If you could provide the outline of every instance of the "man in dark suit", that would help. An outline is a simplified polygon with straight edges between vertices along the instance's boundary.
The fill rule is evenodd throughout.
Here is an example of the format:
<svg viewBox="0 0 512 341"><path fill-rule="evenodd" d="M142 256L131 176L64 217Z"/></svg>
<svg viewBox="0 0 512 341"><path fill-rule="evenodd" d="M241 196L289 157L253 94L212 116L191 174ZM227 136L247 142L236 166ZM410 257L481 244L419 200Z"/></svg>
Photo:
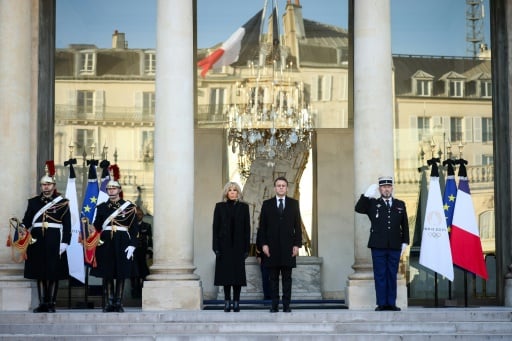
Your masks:
<svg viewBox="0 0 512 341"><path fill-rule="evenodd" d="M269 276L272 304L270 312L278 312L279 294L279 277L281 274L282 280L282 300L284 312L292 312L290 307L292 280L292 268L296 267L296 260L299 250L302 245L301 215L298 201L287 196L288 182L285 177L278 177L274 182L274 188L276 196L264 201L261 209L259 227L259 233L261 250L265 255L265 265L269 270Z"/></svg>
<svg viewBox="0 0 512 341"><path fill-rule="evenodd" d="M400 258L409 243L409 229L408 220L405 203L398 199L392 197L393 187L393 180L391 176L379 177L379 185L374 184L370 186L364 194L362 194L355 207L355 211L362 214L366 214L369 218L371 223L368 247L371 248L376 295L377 306L376 311L390 310L393 311L400 311L400 308L396 306L397 288L397 275Z"/></svg>

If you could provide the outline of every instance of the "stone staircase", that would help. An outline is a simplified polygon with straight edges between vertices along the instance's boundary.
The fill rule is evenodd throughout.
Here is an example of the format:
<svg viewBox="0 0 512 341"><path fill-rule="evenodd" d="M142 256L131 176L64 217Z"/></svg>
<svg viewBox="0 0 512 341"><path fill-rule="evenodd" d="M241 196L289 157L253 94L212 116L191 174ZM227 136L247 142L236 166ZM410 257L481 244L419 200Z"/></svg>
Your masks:
<svg viewBox="0 0 512 341"><path fill-rule="evenodd" d="M512 340L512 309L507 307L449 308L412 308L399 312L386 312L360 311L344 309L294 309L292 313L281 313L271 314L265 309L248 309L243 307L240 313L225 313L219 310L147 312L136 308L127 308L125 313L102 313L100 309L86 310L59 310L54 314L37 314L26 312L0 312L0 339L5 340L105 340L316 340L416 340Z"/></svg>

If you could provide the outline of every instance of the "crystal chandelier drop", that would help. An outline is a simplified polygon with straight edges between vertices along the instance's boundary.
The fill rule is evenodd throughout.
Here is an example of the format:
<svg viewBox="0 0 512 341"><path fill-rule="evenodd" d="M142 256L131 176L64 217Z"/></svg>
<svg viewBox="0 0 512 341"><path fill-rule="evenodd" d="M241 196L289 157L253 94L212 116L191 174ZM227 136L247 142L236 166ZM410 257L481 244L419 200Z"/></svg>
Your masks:
<svg viewBox="0 0 512 341"><path fill-rule="evenodd" d="M231 105L228 115L228 126L227 131L228 141L233 153L238 153L238 164L241 176L246 178L250 175L250 164L257 159L267 160L267 166L273 166L275 160L292 159L299 150L307 150L311 148L311 135L313 131L313 118L311 112L304 104L304 86L302 82L290 80L290 72L286 72L286 76L275 77L283 74L272 69L272 75L265 77L256 77L252 80L246 79L238 85L237 93L241 98L240 103Z"/></svg>

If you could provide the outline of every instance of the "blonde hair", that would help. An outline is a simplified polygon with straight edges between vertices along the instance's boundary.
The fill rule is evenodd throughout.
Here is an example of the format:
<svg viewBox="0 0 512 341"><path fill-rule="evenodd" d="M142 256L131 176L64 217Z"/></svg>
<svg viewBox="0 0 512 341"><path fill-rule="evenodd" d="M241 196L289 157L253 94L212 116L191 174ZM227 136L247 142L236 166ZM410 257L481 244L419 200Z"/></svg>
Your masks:
<svg viewBox="0 0 512 341"><path fill-rule="evenodd" d="M241 188L238 183L230 181L231 182L227 182L224 186L222 196L222 201L227 201L228 199L227 194L230 188L234 188L236 189L238 193L238 197L237 200L242 200L243 196L241 189Z"/></svg>

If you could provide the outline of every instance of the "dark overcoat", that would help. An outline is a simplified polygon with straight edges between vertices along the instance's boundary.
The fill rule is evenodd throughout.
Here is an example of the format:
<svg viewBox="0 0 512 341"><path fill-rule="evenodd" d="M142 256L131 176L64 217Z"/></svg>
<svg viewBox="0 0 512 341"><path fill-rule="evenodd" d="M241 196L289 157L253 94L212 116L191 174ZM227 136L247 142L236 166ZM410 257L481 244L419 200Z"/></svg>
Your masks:
<svg viewBox="0 0 512 341"><path fill-rule="evenodd" d="M139 233L138 234L138 243L134 253L134 264L136 268L134 270L138 277L143 278L147 277L150 273L148 265L146 260L146 256L148 253L148 247L152 247L152 229L151 224L141 221L136 223L138 226Z"/></svg>
<svg viewBox="0 0 512 341"><path fill-rule="evenodd" d="M263 245L269 245L270 257L264 257L264 265L268 267L296 267L296 257L292 257L293 246L302 247L302 234L300 210L298 201L289 197L285 197L284 206L284 211L281 215L277 207L276 196L263 202L260 215L259 229L258 233L260 250Z"/></svg>
<svg viewBox="0 0 512 341"><path fill-rule="evenodd" d="M220 286L229 285L237 285L246 286L246 281L245 260L249 252L250 246L250 216L248 204L240 201L217 202L214 210L212 248L216 255L215 272L214 285Z"/></svg>
<svg viewBox="0 0 512 341"><path fill-rule="evenodd" d="M53 205L35 219L33 227L32 221L38 211L58 196L58 194L54 194L51 198L46 198L42 194L28 200L27 208L22 223L26 228L31 228L31 234L35 242L29 245L27 249L27 258L25 262L24 277L30 279L59 280L68 278L69 274L67 258L67 253L60 254L60 242L65 243L69 245L71 238L71 218L67 199L63 199ZM52 225L52 227L42 228L43 220ZM61 227L53 227L61 224Z"/></svg>
<svg viewBox="0 0 512 341"><path fill-rule="evenodd" d="M128 246L132 246L136 247L138 242L137 238L138 230L136 222L136 206L131 203L114 218L108 225L112 225L126 227L129 231L118 231L104 230L102 226L106 219L121 206L124 204L125 200L121 199L115 203L108 201L97 206L95 219L93 224L96 230L101 233L100 238L100 245L97 246L95 254L97 262L97 267L91 268L90 275L107 279L126 279L134 276L131 269L136 269L133 258L127 259L125 250Z"/></svg>
<svg viewBox="0 0 512 341"><path fill-rule="evenodd" d="M371 223L368 245L369 248L375 248L401 250L402 244L409 244L409 231L408 218L405 203L399 199L393 198L391 207L388 214L388 209L383 199L368 198L362 194L355 207L355 211L362 214L366 214L369 218Z"/></svg>

